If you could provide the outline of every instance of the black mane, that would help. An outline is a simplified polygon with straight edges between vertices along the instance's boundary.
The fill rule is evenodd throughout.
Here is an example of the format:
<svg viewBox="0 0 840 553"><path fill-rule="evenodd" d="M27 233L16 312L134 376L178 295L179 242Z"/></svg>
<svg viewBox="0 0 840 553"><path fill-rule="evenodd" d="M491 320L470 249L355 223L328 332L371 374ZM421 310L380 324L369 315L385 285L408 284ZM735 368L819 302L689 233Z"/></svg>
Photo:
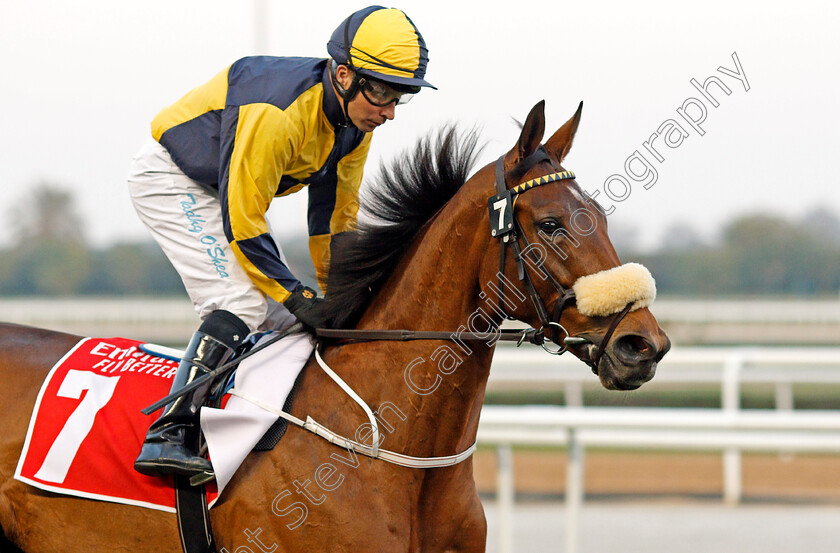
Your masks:
<svg viewBox="0 0 840 553"><path fill-rule="evenodd" d="M363 310L385 282L423 225L454 196L466 181L479 152L477 131L473 130L463 133L451 125L443 128L435 136L431 134L421 139L412 153L398 157L387 166L382 163L379 175L360 197L360 220L356 230L335 235L332 240L327 299L329 312L333 314L332 326L342 328L355 325Z"/></svg>

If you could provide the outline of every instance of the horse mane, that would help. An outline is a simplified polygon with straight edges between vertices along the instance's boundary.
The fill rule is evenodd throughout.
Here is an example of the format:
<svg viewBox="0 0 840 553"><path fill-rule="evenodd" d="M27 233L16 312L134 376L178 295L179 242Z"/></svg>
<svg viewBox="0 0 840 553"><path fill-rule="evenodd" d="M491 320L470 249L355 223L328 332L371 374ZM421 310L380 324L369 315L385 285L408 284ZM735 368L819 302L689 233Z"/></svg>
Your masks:
<svg viewBox="0 0 840 553"><path fill-rule="evenodd" d="M326 298L329 312L333 314L332 327L345 328L356 323L365 308L384 284L421 229L460 189L466 181L481 150L478 144L478 132L474 129L462 133L451 124L420 139L412 152L397 157L388 165L381 163L379 174L360 196L359 221L355 230L333 236Z"/></svg>

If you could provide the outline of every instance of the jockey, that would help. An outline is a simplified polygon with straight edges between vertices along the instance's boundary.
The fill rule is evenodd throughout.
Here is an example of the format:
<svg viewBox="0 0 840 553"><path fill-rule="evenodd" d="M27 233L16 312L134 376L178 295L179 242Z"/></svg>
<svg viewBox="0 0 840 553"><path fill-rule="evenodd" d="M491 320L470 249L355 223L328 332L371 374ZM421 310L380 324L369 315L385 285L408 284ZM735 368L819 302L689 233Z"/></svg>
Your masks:
<svg viewBox="0 0 840 553"><path fill-rule="evenodd" d="M264 217L273 198L285 196L308 186L308 219L309 247L321 289L325 292L330 240L333 234L354 228L358 206L358 192L373 130L395 116L395 105L405 103L423 87L434 87L424 80L428 57L423 37L401 10L372 6L353 13L338 26L327 45L331 59L259 56L243 58L159 113L152 122L152 137L133 160L128 180L131 197L138 214L179 274L202 322L190 341L172 385L173 393L227 360L250 332L282 328L293 322L292 315L309 328L324 327L328 321L323 299L292 275ZM210 462L185 446L185 431L197 424L197 413L209 394L210 383L169 403L150 428L134 468L145 475L181 474L188 476L213 473Z"/></svg>

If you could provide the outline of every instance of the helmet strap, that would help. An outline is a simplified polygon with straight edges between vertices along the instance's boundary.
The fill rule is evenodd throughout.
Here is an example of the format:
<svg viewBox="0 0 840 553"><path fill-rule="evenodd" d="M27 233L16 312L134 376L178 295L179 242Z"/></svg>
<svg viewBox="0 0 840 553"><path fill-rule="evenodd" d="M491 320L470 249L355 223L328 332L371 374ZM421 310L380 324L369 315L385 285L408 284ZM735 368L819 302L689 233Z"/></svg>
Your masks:
<svg viewBox="0 0 840 553"><path fill-rule="evenodd" d="M330 71L331 81L334 87L341 99L343 113L345 120L344 125L350 127L354 127L348 111L348 103L359 93L358 76L357 71L353 71L353 78L349 87L345 89L338 81L337 74L338 64L335 64L335 60L329 60L332 66Z"/></svg>

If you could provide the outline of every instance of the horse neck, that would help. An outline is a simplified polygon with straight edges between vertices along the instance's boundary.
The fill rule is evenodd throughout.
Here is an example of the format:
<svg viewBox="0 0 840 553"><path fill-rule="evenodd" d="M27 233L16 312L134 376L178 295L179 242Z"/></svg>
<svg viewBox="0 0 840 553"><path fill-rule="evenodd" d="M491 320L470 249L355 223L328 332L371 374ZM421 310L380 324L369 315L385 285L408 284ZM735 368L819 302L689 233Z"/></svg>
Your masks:
<svg viewBox="0 0 840 553"><path fill-rule="evenodd" d="M455 332L464 329L479 308L479 278L485 258L489 234L484 210L486 195L479 186L469 182L425 227L360 321L358 328L429 330ZM371 379L367 373L368 396L375 401L386 401L406 406L413 414L412 430L400 447L415 455L446 455L469 446L475 438L480 410L484 395L493 348L482 341L441 342L443 341L379 342L376 346L388 351L389 366L381 368L381 378ZM483 318L478 330L486 330L489 321ZM491 322L497 325L501 322L496 316ZM410 365L410 382L405 372Z"/></svg>
<svg viewBox="0 0 840 553"><path fill-rule="evenodd" d="M469 315L478 307L479 275L486 251L488 233L481 231L487 224L475 216L477 208L468 191L462 190L439 212L424 227L360 321L360 328L403 328L431 330L454 330L465 323Z"/></svg>

